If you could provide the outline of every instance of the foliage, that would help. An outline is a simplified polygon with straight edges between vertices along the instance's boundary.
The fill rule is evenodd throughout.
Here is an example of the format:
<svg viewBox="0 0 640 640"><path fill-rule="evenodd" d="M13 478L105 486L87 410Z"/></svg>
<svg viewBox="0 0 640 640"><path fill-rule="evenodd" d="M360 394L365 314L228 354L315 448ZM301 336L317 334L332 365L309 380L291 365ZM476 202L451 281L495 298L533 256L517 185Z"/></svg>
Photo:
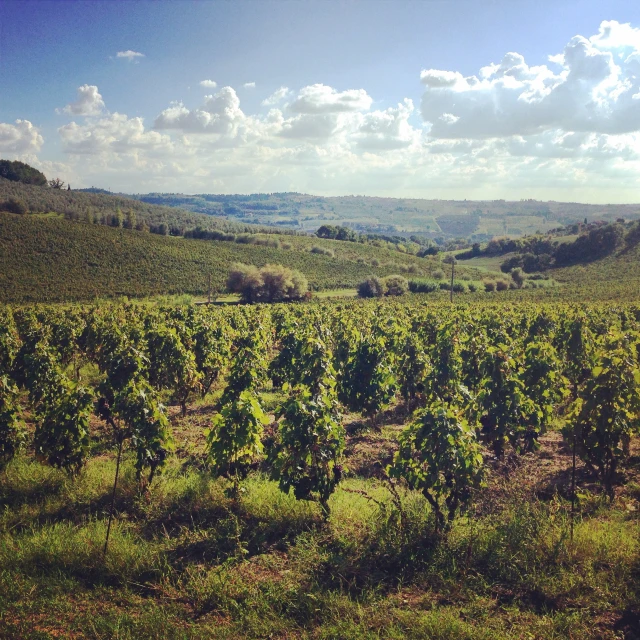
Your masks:
<svg viewBox="0 0 640 640"><path fill-rule="evenodd" d="M11 197L2 205L2 209L11 213L22 215L28 213L27 207L23 201L16 198Z"/></svg>
<svg viewBox="0 0 640 640"><path fill-rule="evenodd" d="M473 425L467 423L461 410L447 403L435 402L419 412L414 422L402 432L393 464L389 469L391 477L404 478L412 489L421 491L433 509L438 527L446 526L442 506L446 506L446 522L451 523L459 511L468 505L474 489L480 486L483 473L483 460Z"/></svg>
<svg viewBox="0 0 640 640"><path fill-rule="evenodd" d="M522 357L516 354L510 344L499 344L487 347L483 367L483 378L479 388L477 399L482 438L498 457L503 457L506 443L510 443L516 451L528 451L536 446L538 433L533 427L538 423L535 419L537 412L535 404L526 394L525 386L522 380Z"/></svg>
<svg viewBox="0 0 640 640"><path fill-rule="evenodd" d="M262 452L262 446L261 439L264 426L268 423L268 419L257 400L251 391L243 390L238 396L231 399L213 419L210 430L206 433L207 441L208 459L216 473L239 473L246 472L247 466L256 460Z"/></svg>
<svg viewBox="0 0 640 640"><path fill-rule="evenodd" d="M401 296L408 292L408 282L403 276L397 275L391 275L384 279L385 295L388 296Z"/></svg>
<svg viewBox="0 0 640 640"><path fill-rule="evenodd" d="M359 284L357 288L358 296L362 298L368 298L381 297L385 291L385 283L379 278L375 276L371 276Z"/></svg>
<svg viewBox="0 0 640 640"><path fill-rule="evenodd" d="M64 381L54 400L46 404L42 416L37 422L34 440L36 457L55 467L60 468L74 474L78 473L85 463L89 448L89 421L93 406L93 395L89 389Z"/></svg>
<svg viewBox="0 0 640 640"><path fill-rule="evenodd" d="M267 265L261 269L254 266L239 263L232 266L227 281L227 287L229 291L239 293L244 301L249 303L258 302L272 302L298 300L303 299L308 290L308 282L303 274L280 265Z"/></svg>
<svg viewBox="0 0 640 640"><path fill-rule="evenodd" d="M328 500L342 476L343 470L340 462L345 444L345 435L336 410L337 401L334 379L324 377L324 384L318 385L314 392L301 384L293 387L288 398L280 408L277 415L281 420L279 427L279 436L274 463L274 478L278 480L281 490L287 494L292 487L297 500L317 500L321 506L325 515L329 514Z"/></svg>
<svg viewBox="0 0 640 640"><path fill-rule="evenodd" d="M0 160L0 177L10 181L39 186L46 186L47 180L43 173L25 163L18 161Z"/></svg>
<svg viewBox="0 0 640 640"><path fill-rule="evenodd" d="M387 340L380 333L367 335L359 333L343 369L339 390L340 399L350 410L362 413L372 419L391 399L395 392L396 378L393 371L391 355L387 347Z"/></svg>
<svg viewBox="0 0 640 640"><path fill-rule="evenodd" d="M149 379L152 385L159 389L170 389L181 408L183 417L186 414L187 403L191 395L201 387L201 375L197 368L195 355L185 347L176 330L165 326L159 326L150 330L147 336L149 357Z"/></svg>
<svg viewBox="0 0 640 640"><path fill-rule="evenodd" d="M21 408L18 402L18 390L9 377L0 373L0 469L13 458L24 440L25 436L22 426L21 413Z"/></svg>
<svg viewBox="0 0 640 640"><path fill-rule="evenodd" d="M578 397L572 407L567 425L562 432L571 443L575 442L578 453L588 467L600 480L607 495L613 500L617 472L620 460L628 455L628 443L632 434L637 433L640 416L640 371L637 358L637 344L630 343L625 336L612 331L600 340L593 370L580 389Z"/></svg>

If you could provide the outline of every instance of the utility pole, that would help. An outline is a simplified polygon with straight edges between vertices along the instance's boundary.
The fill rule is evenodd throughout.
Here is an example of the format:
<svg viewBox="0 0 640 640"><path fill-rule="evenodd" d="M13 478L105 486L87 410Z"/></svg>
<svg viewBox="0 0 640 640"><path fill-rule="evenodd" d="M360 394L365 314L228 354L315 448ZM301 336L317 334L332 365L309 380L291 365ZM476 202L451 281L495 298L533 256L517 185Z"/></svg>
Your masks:
<svg viewBox="0 0 640 640"><path fill-rule="evenodd" d="M453 300L453 292L454 278L455 258L452 257L452 261L451 263L452 267L451 276L450 297L450 301L452 304Z"/></svg>

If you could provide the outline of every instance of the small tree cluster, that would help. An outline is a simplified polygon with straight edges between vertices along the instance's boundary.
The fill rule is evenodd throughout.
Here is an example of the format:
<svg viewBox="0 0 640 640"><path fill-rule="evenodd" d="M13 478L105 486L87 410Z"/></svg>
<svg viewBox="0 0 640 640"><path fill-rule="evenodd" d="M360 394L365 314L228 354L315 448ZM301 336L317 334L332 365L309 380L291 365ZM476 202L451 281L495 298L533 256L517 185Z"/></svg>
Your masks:
<svg viewBox="0 0 640 640"><path fill-rule="evenodd" d="M252 265L237 263L232 266L227 282L227 287L230 292L239 293L243 301L247 303L288 301L304 299L308 291L308 282L306 278L301 272L279 265L267 265L260 269Z"/></svg>
<svg viewBox="0 0 640 640"><path fill-rule="evenodd" d="M362 298L369 298L387 296L397 296L404 295L409 289L409 283L403 276L397 275L391 275L384 279L379 278L376 276L371 276L357 286L358 296Z"/></svg>

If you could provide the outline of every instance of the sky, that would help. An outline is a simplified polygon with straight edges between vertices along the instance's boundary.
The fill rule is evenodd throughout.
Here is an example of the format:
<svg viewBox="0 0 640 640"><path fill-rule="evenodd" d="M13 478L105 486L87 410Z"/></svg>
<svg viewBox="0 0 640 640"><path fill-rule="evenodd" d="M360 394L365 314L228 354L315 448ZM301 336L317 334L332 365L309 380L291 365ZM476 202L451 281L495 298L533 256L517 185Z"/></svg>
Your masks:
<svg viewBox="0 0 640 640"><path fill-rule="evenodd" d="M357 0L91 1L3 0L0 4L0 158L23 160L77 187L97 186L123 192L246 193L293 191L321 195L358 195L450 199L534 199L601 203L640 202L640 4L635 0Z"/></svg>

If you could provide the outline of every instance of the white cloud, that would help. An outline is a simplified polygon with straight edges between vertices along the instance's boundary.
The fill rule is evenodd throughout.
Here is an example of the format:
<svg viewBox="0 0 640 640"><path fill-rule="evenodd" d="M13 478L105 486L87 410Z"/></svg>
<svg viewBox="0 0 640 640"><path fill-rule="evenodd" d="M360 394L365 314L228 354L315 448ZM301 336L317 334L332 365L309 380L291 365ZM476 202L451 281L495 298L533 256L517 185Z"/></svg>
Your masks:
<svg viewBox="0 0 640 640"><path fill-rule="evenodd" d="M62 113L79 116L93 116L100 115L105 108L105 104L97 86L85 84L77 89L77 100L67 105L62 109L56 109L57 113Z"/></svg>
<svg viewBox="0 0 640 640"><path fill-rule="evenodd" d="M131 62L138 62L140 58L144 57L146 56L142 53L130 50L122 51L117 52L116 57L120 59L125 59Z"/></svg>
<svg viewBox="0 0 640 640"><path fill-rule="evenodd" d="M273 106L277 104L287 97L290 93L290 90L286 87L282 86L272 94L261 102L263 106Z"/></svg>
<svg viewBox="0 0 640 640"><path fill-rule="evenodd" d="M237 132L238 127L245 122L246 117L240 108L240 101L234 89L228 86L222 88L218 93L206 96L203 106L190 111L183 103L177 103L161 112L154 122L154 128L158 130L178 130L187 133L202 133L219 134L233 137Z"/></svg>
<svg viewBox="0 0 640 640"><path fill-rule="evenodd" d="M256 83L254 82L248 82L243 84L243 88L248 89L252 89L256 87Z"/></svg>
<svg viewBox="0 0 640 640"><path fill-rule="evenodd" d="M14 124L0 123L0 153L5 157L11 155L12 157L37 153L41 149L44 139L37 129L30 121L18 119Z"/></svg>
<svg viewBox="0 0 640 640"><path fill-rule="evenodd" d="M431 137L480 139L519 135L532 135L549 130L584 131L597 133L620 134L640 129L640 107L633 98L640 90L640 57L635 47L640 47L640 30L612 21L602 23L598 35L589 39L579 36L572 38L562 53L548 58L561 69L553 70L545 65L529 66L520 54L511 52L506 54L501 62L481 67L478 76L464 77L456 71L424 70L420 76L427 89L422 97L421 112L424 119L432 125L430 131ZM624 48L626 52L622 59L616 60L613 49Z"/></svg>
<svg viewBox="0 0 640 640"><path fill-rule="evenodd" d="M640 29L606 21L594 37L573 37L561 53L548 52L546 65L530 65L519 52L507 52L498 62L482 61L475 75L464 75L457 70L424 69L420 76L424 95L419 106L408 99L374 108L372 97L363 89L340 90L321 84L310 84L294 92L282 86L255 112L246 114L233 87L223 87L194 106L176 102L160 112L149 129L142 119L115 113L60 127L59 134L73 169L89 184L102 184L108 175L110 187L129 191L244 192L295 190L323 194L357 193L423 197L533 198L566 200L636 200L640 184L640 45L636 42ZM10 143L27 154L39 148L36 128L21 141ZM6 128L18 125L0 125L0 146L9 139ZM77 116L93 109L76 106Z"/></svg>
<svg viewBox="0 0 640 640"><path fill-rule="evenodd" d="M170 152L173 146L169 137L154 131L145 130L143 119L138 117L129 119L125 114L114 113L100 119L83 125L72 122L58 129L65 151L74 155L120 154L135 151L159 152L158 151Z"/></svg>
<svg viewBox="0 0 640 640"><path fill-rule="evenodd" d="M321 84L315 84L302 88L297 97L288 107L293 113L308 114L322 114L361 111L365 111L369 109L372 103L371 97L362 89L339 92L331 87Z"/></svg>
<svg viewBox="0 0 640 640"><path fill-rule="evenodd" d="M215 81L211 80L203 80L199 83L201 87L208 88L215 88L217 87L217 83Z"/></svg>
<svg viewBox="0 0 640 640"><path fill-rule="evenodd" d="M358 145L362 149L381 152L386 150L403 149L419 142L422 133L410 125L409 120L415 109L412 100L406 98L403 103L398 104L397 108L389 108L384 111L376 111L365 114L357 131L354 135Z"/></svg>

